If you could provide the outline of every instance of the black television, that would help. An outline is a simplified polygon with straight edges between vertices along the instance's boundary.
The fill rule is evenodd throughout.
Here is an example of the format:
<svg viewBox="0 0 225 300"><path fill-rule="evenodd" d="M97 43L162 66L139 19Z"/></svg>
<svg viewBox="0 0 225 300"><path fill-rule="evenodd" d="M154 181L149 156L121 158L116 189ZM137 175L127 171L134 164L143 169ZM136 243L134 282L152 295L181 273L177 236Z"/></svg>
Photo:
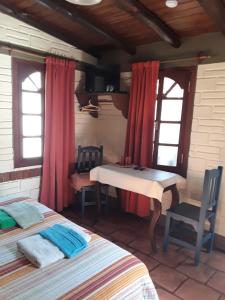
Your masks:
<svg viewBox="0 0 225 300"><path fill-rule="evenodd" d="M118 92L120 88L120 74L119 67L117 66L104 67L96 66L88 66L85 71L86 77L85 84L85 88L86 92Z"/></svg>

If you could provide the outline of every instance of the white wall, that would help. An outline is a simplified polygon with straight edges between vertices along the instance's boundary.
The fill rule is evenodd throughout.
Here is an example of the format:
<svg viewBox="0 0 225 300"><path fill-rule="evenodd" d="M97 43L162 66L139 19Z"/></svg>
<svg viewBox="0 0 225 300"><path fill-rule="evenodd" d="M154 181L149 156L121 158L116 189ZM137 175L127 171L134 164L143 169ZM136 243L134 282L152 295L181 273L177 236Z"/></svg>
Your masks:
<svg viewBox="0 0 225 300"><path fill-rule="evenodd" d="M90 55L64 42L26 24L15 19L0 13L0 41L8 42L17 45L22 45L32 49L42 50L51 53L60 55L93 64L96 64L97 60ZM0 54L0 173L8 172L18 170L14 168L13 157L13 148L12 143L13 139L12 132L12 85L11 62L11 56L2 54ZM37 199L39 193L40 177L35 177L33 178L25 179L2 183L0 183L0 200L11 196L9 195L22 196L28 196ZM86 114L81 115L77 108L78 104L76 103L76 123L75 125L77 138L77 143L92 143L92 139L95 135L95 126L93 126L94 121L93 118ZM85 80L83 72L76 71L75 76L75 88L82 89Z"/></svg>
<svg viewBox="0 0 225 300"><path fill-rule="evenodd" d="M76 147L79 145L85 146L92 145L97 145L95 146L103 145L104 161L109 162L118 162L123 154L127 121L120 111L113 106L112 100L110 95L105 95L97 97L100 101L100 111L98 113L98 118L94 118L86 112L80 112L78 102L76 102L75 123L75 133ZM105 102L101 103L101 101L102 100Z"/></svg>
<svg viewBox="0 0 225 300"><path fill-rule="evenodd" d="M126 132L127 120L122 114L122 112L115 108L112 102L112 96L108 95L102 95L98 97L101 109L100 108L99 117L97 123L97 141L98 145L103 145L104 153L104 160L108 162L112 162L114 163L120 160L120 159L123 154L124 150L125 136Z"/></svg>

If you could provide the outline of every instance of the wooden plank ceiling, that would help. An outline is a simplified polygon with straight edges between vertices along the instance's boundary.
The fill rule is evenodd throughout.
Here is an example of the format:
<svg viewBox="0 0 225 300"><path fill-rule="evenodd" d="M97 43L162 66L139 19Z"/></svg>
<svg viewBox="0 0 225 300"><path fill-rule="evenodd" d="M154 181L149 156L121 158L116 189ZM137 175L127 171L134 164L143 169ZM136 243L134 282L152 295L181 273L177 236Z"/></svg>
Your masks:
<svg viewBox="0 0 225 300"><path fill-rule="evenodd" d="M119 48L123 49L129 53L134 55L136 46L163 40L171 44L172 47L180 47L182 43L182 38L212 32L220 31L225 33L225 0L179 0L179 5L173 9L165 7L165 0L102 0L101 4L90 6L82 6L74 5L64 0L0 0L0 11L23 21L57 37L81 49L93 54L99 53L108 49Z"/></svg>

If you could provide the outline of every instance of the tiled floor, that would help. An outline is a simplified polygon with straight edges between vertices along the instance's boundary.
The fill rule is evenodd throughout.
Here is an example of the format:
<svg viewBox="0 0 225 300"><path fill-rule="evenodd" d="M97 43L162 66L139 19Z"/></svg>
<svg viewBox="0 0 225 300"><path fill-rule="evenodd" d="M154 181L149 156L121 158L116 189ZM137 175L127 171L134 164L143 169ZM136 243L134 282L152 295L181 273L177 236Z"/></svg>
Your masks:
<svg viewBox="0 0 225 300"><path fill-rule="evenodd" d="M100 217L99 221L95 225L93 215L94 207L89 207L86 216L82 219L78 210L73 208L64 211L63 215L69 219L83 226L112 241L141 259L146 265L149 271L151 277L157 289L160 300L175 300L179 299L190 300L225 300L225 253L214 251L210 255L206 253L202 253L201 258L201 263L197 268L193 264L193 253L187 250L171 244L169 250L165 255L161 250L162 238L158 232L158 251L156 255L150 251L148 236L148 221L129 214L119 212L111 211L108 217L104 216Z"/></svg>

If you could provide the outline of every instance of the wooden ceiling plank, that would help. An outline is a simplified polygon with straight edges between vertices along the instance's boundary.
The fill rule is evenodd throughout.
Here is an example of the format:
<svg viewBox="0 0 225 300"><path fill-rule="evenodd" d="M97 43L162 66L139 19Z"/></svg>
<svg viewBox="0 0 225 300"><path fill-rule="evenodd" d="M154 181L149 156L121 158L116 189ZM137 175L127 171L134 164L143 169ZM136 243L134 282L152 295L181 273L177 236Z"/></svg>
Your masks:
<svg viewBox="0 0 225 300"><path fill-rule="evenodd" d="M119 37L115 36L112 32L107 32L107 30L102 28L98 25L93 22L93 20L89 20L83 16L80 12L71 11L52 0L35 0L35 3L37 3L61 14L74 22L76 22L88 29L102 36L109 42L123 49L127 52L132 55L136 53L136 50L134 46L129 45L124 41L122 41Z"/></svg>
<svg viewBox="0 0 225 300"><path fill-rule="evenodd" d="M85 46L77 41L68 37L63 33L59 31L49 27L49 26L42 23L43 22L38 22L32 18L29 14L21 12L15 9L4 3L5 4L0 3L0 12L1 12L10 16L26 23L40 30L44 31L44 32L53 36L65 42L69 43L69 44L94 56L99 57L99 53L93 52L86 46Z"/></svg>
<svg viewBox="0 0 225 300"><path fill-rule="evenodd" d="M202 6L206 13L210 16L213 21L218 27L223 34L225 35L225 5L223 1L221 0L198 0L199 4Z"/></svg>
<svg viewBox="0 0 225 300"><path fill-rule="evenodd" d="M153 30L165 41L171 44L173 47L178 48L181 46L181 41L179 35L161 19L154 13L147 8L144 4L137 0L114 0L115 4L120 8L127 12L129 14L136 18L143 23Z"/></svg>

